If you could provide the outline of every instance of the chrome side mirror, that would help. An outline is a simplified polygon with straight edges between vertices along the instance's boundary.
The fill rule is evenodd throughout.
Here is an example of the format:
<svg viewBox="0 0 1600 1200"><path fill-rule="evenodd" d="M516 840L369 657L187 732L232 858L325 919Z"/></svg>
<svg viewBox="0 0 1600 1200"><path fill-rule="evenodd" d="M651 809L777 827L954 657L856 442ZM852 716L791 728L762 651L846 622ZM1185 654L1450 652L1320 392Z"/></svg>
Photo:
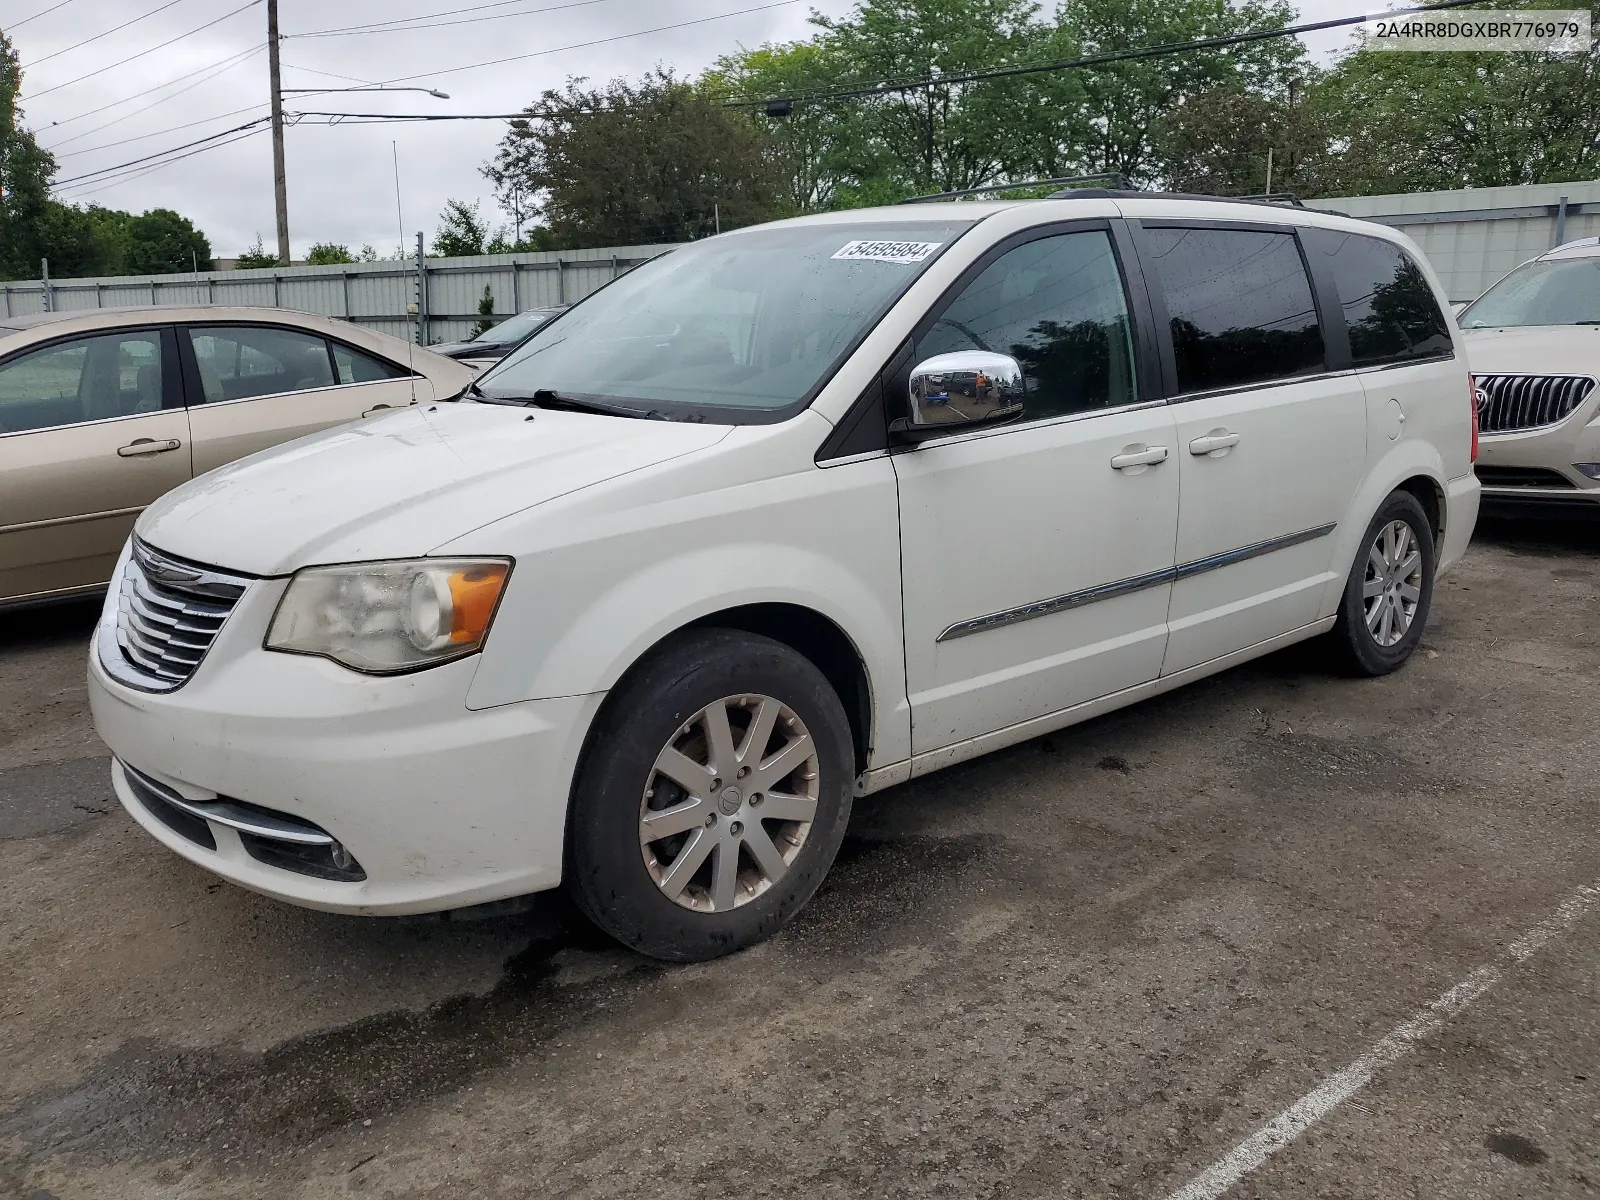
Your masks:
<svg viewBox="0 0 1600 1200"><path fill-rule="evenodd" d="M910 375L907 417L896 432L908 440L919 440L962 429L1014 419L1022 414L1025 388L1022 368L1014 357L987 351L959 351L929 357L914 368Z"/></svg>

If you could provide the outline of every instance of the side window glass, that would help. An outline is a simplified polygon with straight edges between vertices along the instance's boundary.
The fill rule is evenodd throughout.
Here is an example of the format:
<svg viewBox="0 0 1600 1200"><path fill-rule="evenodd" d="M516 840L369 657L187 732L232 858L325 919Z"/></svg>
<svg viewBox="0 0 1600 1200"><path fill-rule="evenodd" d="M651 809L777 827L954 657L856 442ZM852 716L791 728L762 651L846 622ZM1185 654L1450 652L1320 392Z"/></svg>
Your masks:
<svg viewBox="0 0 1600 1200"><path fill-rule="evenodd" d="M206 404L332 386L334 382L326 341L318 336L275 327L192 327L187 331L196 359Z"/></svg>
<svg viewBox="0 0 1600 1200"><path fill-rule="evenodd" d="M1453 352L1447 322L1425 277L1416 263L1397 246L1376 238L1325 230L1323 236L1350 337L1353 365L1364 366L1434 357Z"/></svg>
<svg viewBox="0 0 1600 1200"><path fill-rule="evenodd" d="M1324 370L1324 346L1310 284L1292 233L1196 228L1157 228L1146 231L1168 311L1180 392L1194 392L1293 377Z"/></svg>
<svg viewBox="0 0 1600 1200"><path fill-rule="evenodd" d="M1121 276L1107 232L1096 230L1042 238L1011 249L990 265L955 298L915 346L914 361L957 350L984 350L1011 355L1022 365L1026 379L1025 420L1129 404L1136 399L1131 325Z"/></svg>
<svg viewBox="0 0 1600 1200"><path fill-rule="evenodd" d="M160 334L154 330L93 336L53 345L17 357L0 367L0 432L23 432L158 411L162 406L163 388Z"/></svg>
<svg viewBox="0 0 1600 1200"><path fill-rule="evenodd" d="M337 342L331 343L337 374L337 381L341 384L364 383L390 379L407 377L408 371L394 364L375 358Z"/></svg>

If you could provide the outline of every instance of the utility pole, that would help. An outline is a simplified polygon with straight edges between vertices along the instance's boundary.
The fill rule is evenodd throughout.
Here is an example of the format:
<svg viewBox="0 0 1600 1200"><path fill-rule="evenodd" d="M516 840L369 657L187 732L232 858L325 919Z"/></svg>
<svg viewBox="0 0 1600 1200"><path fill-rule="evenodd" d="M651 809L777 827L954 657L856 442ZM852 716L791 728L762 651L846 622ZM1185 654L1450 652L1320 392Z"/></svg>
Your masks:
<svg viewBox="0 0 1600 1200"><path fill-rule="evenodd" d="M279 42L278 0L267 0L268 39L271 98L271 125L273 150L278 258L281 265L288 265L290 261L290 248L287 211L283 113Z"/></svg>

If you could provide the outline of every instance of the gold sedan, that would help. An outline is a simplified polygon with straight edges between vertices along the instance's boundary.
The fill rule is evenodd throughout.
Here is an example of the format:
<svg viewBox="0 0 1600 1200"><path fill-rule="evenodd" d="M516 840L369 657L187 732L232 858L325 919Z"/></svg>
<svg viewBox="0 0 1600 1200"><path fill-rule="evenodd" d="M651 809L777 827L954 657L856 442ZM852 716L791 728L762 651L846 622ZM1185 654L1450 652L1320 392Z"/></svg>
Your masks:
<svg viewBox="0 0 1600 1200"><path fill-rule="evenodd" d="M473 369L389 336L327 317L276 309L164 306L76 311L0 319L0 608L89 594L104 587L139 511L162 493L216 466L315 431L390 409L455 396L473 379Z"/></svg>

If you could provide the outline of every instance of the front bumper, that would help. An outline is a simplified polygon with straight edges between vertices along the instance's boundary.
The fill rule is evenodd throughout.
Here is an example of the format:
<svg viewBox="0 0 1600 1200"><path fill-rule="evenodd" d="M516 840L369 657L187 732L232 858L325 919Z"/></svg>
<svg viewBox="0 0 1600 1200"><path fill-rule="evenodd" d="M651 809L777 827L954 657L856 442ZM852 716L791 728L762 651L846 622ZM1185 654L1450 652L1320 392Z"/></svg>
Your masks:
<svg viewBox="0 0 1600 1200"><path fill-rule="evenodd" d="M1552 510L1583 510L1600 502L1600 480L1592 479L1577 470L1574 464L1600 462L1600 415L1590 419L1595 400L1585 402L1573 416L1555 426L1480 437L1478 465L1485 506L1499 508L1511 506ZM1513 471L1515 483L1501 480Z"/></svg>
<svg viewBox="0 0 1600 1200"><path fill-rule="evenodd" d="M410 675L381 678L360 675L324 660L262 651L260 640L283 583L261 579L247 591L194 676L177 691L155 694L134 690L110 678L91 649L88 694L97 730L118 760L111 769L117 796L137 822L172 851L242 886L285 901L328 911L372 915L440 911L550 888L560 883L565 818L570 784L586 730L603 696L564 697L468 711L465 698L478 662L476 656ZM204 811L225 812L230 799L324 830L356 859L366 878L353 881L317 877L252 855L234 823L206 822L210 837L185 836L131 786L122 762Z"/></svg>

